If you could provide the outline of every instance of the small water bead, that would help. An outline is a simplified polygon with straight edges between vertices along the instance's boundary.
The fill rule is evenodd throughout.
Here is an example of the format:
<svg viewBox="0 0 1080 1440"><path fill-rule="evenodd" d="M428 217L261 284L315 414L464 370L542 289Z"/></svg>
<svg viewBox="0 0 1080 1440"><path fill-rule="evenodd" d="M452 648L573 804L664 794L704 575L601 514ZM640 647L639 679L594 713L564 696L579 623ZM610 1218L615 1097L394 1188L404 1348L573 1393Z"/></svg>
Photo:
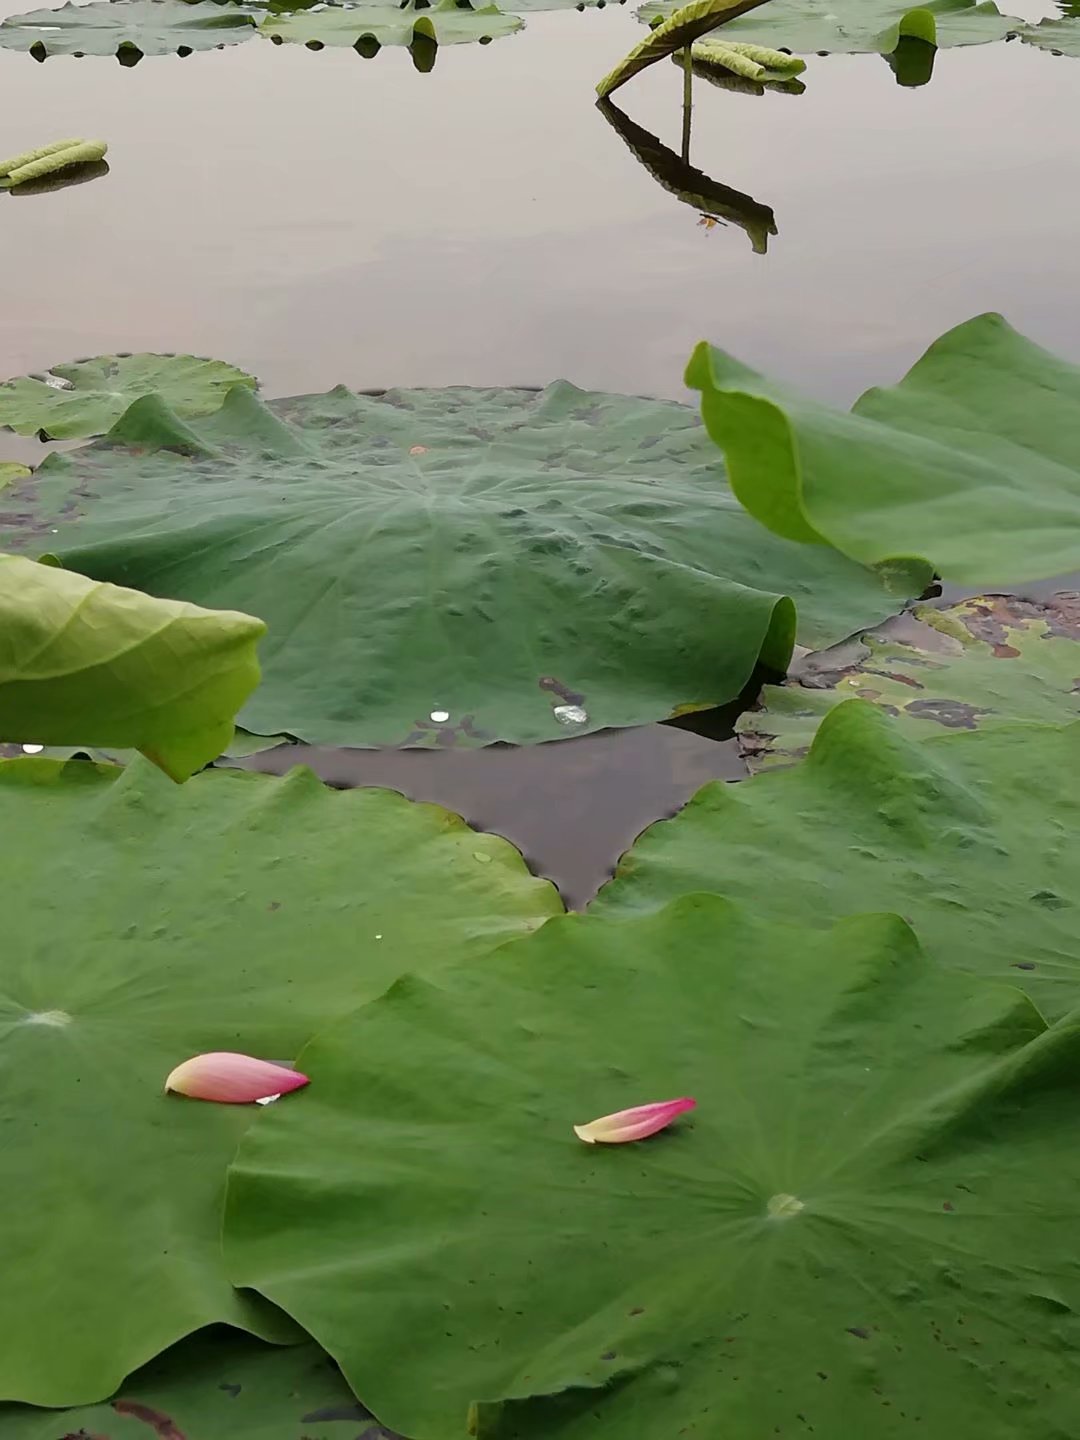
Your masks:
<svg viewBox="0 0 1080 1440"><path fill-rule="evenodd" d="M557 722L563 725L583 725L589 722L589 717L587 711L579 705L565 704L553 707L553 715Z"/></svg>
<svg viewBox="0 0 1080 1440"><path fill-rule="evenodd" d="M779 1193L772 1196L767 1202L766 1209L769 1216L775 1219L788 1219L793 1217L803 1210L805 1204L795 1196L784 1193Z"/></svg>
<svg viewBox="0 0 1080 1440"><path fill-rule="evenodd" d="M430 712L430 717L431 721L440 724L447 722L450 716L448 711L441 709L435 709Z"/></svg>
<svg viewBox="0 0 1080 1440"><path fill-rule="evenodd" d="M24 753L31 755L41 753L45 747L41 744L26 743L21 746Z"/></svg>

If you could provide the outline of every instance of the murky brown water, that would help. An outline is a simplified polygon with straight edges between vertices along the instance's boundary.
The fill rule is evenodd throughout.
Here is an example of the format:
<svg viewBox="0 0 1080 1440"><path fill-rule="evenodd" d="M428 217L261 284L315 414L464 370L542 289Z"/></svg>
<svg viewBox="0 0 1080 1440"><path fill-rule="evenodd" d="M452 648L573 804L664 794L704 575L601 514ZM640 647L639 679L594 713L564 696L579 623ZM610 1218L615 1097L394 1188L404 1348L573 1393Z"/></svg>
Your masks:
<svg viewBox="0 0 1080 1440"><path fill-rule="evenodd" d="M120 67L113 59L33 59L0 49L1 147L7 154L71 132L109 141L108 176L52 195L0 200L3 289L0 376L113 350L184 350L227 358L258 374L270 396L347 385L542 384L561 375L587 387L682 397L681 371L694 342L704 336L813 393L846 404L869 383L896 379L938 333L983 309L999 309L1040 343L1080 362L1080 297L1075 252L1080 223L1080 64L1014 43L940 52L930 85L903 90L878 56L811 58L805 96L742 97L698 86L691 159L698 170L774 209L778 231L762 257L738 228L699 229L695 211L658 186L593 105L593 84L643 32L628 7L530 15L520 36L441 52L433 74L417 74L406 51L385 49L375 60L253 41L235 48ZM509 836L575 905L587 899L637 832L709 779L742 773L734 747L668 726L511 752L304 754L332 784L388 784ZM678 150L681 90L675 67L656 66L616 97L632 122ZM0 434L0 458L34 458L40 446ZM1027 19L1058 12L1049 0L1000 6ZM296 748L255 763L296 762ZM0 0L0 16L32 7Z"/></svg>

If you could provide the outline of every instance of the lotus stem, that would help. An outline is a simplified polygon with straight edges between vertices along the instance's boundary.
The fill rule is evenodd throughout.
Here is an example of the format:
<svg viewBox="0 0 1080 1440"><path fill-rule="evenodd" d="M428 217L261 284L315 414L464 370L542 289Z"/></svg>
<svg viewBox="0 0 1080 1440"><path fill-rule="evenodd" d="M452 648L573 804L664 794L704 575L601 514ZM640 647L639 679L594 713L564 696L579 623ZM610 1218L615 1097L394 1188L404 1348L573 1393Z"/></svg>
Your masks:
<svg viewBox="0 0 1080 1440"><path fill-rule="evenodd" d="M693 77L691 44L687 44L683 50L683 112L682 135L682 160L689 163L690 151L692 108L692 83Z"/></svg>

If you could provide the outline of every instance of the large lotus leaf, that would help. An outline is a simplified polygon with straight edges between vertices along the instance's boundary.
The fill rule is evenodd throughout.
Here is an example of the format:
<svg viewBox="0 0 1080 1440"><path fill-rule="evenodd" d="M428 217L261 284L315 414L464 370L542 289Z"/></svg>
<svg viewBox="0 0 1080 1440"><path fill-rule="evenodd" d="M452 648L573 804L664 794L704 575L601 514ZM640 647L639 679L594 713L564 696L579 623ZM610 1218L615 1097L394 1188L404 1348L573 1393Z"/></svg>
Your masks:
<svg viewBox="0 0 1080 1440"><path fill-rule="evenodd" d="M1036 25L1025 26L1019 31L1024 42L1050 51L1054 54L1071 56L1080 58L1080 11L1074 18L1046 19Z"/></svg>
<svg viewBox="0 0 1080 1440"><path fill-rule="evenodd" d="M634 47L596 87L598 96L603 100L643 69L677 50L690 45L696 39L728 21L764 4L767 0L692 0L689 4L673 6L647 38Z"/></svg>
<svg viewBox="0 0 1080 1440"><path fill-rule="evenodd" d="M422 6L408 1L399 7L384 4L330 5L288 14L270 15L261 23L260 32L276 42L297 42L316 48L327 46L356 46L361 40L370 39L381 45L410 45L418 34L441 45L486 41L508 35L522 28L524 22L514 15L504 13L493 4L474 9L451 0L441 0L433 6Z"/></svg>
<svg viewBox="0 0 1080 1440"><path fill-rule="evenodd" d="M55 549L71 569L208 605L245 607L267 621L262 685L240 717L248 730L340 745L414 742L438 715L440 735L466 743L545 740L591 729L659 719L678 707L725 702L739 693L758 660L785 669L792 640L791 595L799 608L801 639L816 649L895 609L877 576L827 549L780 541L744 513L726 488L717 453L691 409L677 404L584 392L560 382L543 391L445 389L356 395L346 390L261 404L247 389L234 388L220 412L190 427L180 424L151 397L137 402L105 441L47 460L27 483L0 492L0 544ZM908 577L917 592L930 573Z"/></svg>
<svg viewBox="0 0 1080 1440"><path fill-rule="evenodd" d="M910 0L770 0L760 11L725 23L717 38L745 41L802 53L892 53L904 37L915 38L944 47L994 42L1024 29L1024 21L1001 13L993 0L929 0L914 6ZM673 0L650 0L637 11L639 18L649 24L672 15L678 5Z"/></svg>
<svg viewBox="0 0 1080 1440"><path fill-rule="evenodd" d="M128 1379L110 1402L59 1412L14 1405L0 1405L0 1431L6 1440L134 1440L148 1440L155 1431L161 1440L299 1440L394 1440L353 1397L335 1365L313 1344L274 1348L233 1331L212 1327L178 1344Z"/></svg>
<svg viewBox="0 0 1080 1440"><path fill-rule="evenodd" d="M0 953L0 1112L8 1202L0 1244L0 1398L51 1405L91 1403L113 1393L126 1375L187 1333L216 1320L272 1337L282 1321L229 1288L219 1264L219 1206L224 1170L252 1110L165 1096L162 1081L175 1064L198 1052L230 1049L287 1061L323 1025L379 993L400 974L482 954L562 909L552 887L529 876L517 851L496 837L471 832L458 817L382 790L330 791L304 770L281 781L239 772L206 771L178 790L140 761L124 769L26 758L0 763L0 846L5 858L5 942Z"/></svg>
<svg viewBox="0 0 1080 1440"><path fill-rule="evenodd" d="M757 709L742 714L736 725L741 751L751 771L791 762L804 756L823 717L838 704L855 696L870 701L898 719L907 734L919 739L940 732L941 728L974 730L1026 719L1059 724L1080 716L1080 594L1060 594L1043 604L1005 595L978 597L940 611L927 606L886 621L883 625L822 652L814 652L798 661L784 686L764 686Z"/></svg>
<svg viewBox="0 0 1080 1440"><path fill-rule="evenodd" d="M143 354L102 356L53 367L49 373L22 377L0 384L0 424L25 435L44 432L48 438L72 438L99 435L109 429L137 397L155 392L184 419L207 414L219 408L229 388L238 383L256 387L256 379L226 362L185 355Z"/></svg>
<svg viewBox="0 0 1080 1440"><path fill-rule="evenodd" d="M656 136L632 120L610 100L599 100L597 107L634 156L663 188L700 215L736 225L748 235L755 254L766 254L769 237L777 234L774 212L748 195L713 180L660 142Z"/></svg>
<svg viewBox="0 0 1080 1440"><path fill-rule="evenodd" d="M1065 1438L1075 1417L1074 1358L1080 1339L1080 1263L1075 1256L1075 1078L1080 1062L1080 1019L1050 1029L1019 990L941 971L896 915L863 915L823 929L765 923L713 896L691 896L631 924L578 915L557 921L483 965L404 982L312 1042L301 1059L314 1082L295 1105L261 1115L242 1141L227 1184L224 1249L233 1278L276 1300L340 1361L347 1379L386 1425L429 1440L459 1440L475 1403L469 1434L503 1440L671 1440L678 1435L757 1440L777 1434L954 1440L959 1436L1016 1437L1018 1408L1031 1397L1039 1434ZM583 1146L571 1126L635 1103L691 1095L698 1108L668 1132L635 1146Z"/></svg>
<svg viewBox="0 0 1080 1440"><path fill-rule="evenodd" d="M10 17L0 23L0 47L32 51L41 58L53 55L127 55L158 56L209 49L248 40L254 32L254 19L234 5L222 5L209 0L187 3L183 0L93 0L88 5L68 2L62 6Z"/></svg>
<svg viewBox="0 0 1080 1440"><path fill-rule="evenodd" d="M732 785L707 784L675 819L650 826L621 860L614 880L600 892L592 908L605 913L632 914L655 908L677 895L703 889L755 904L763 914L808 924L827 924L833 917L869 908L896 910L912 923L932 955L945 964L1016 983L1032 993L1047 1013L1058 1016L1080 1001L1080 856L1071 840L1080 825L1080 787L1071 781L1080 766L1080 721L1058 726L1022 724L914 739L871 703L853 699L827 713L804 762Z"/></svg>
<svg viewBox="0 0 1080 1440"><path fill-rule="evenodd" d="M702 392L702 412L709 431L725 451L734 493L759 520L790 539L830 544L866 564L889 563L899 557L926 556L944 577L961 583L1014 582L1058 575L1080 568L1080 367L1061 360L1014 331L1000 315L984 314L942 335L895 388L869 390L847 415L791 394L704 342L693 353L686 382Z"/></svg>
<svg viewBox="0 0 1080 1440"><path fill-rule="evenodd" d="M181 781L217 757L233 739L233 716L260 681L256 647L266 628L262 621L245 614L205 610L188 603L154 598L21 557L0 554L0 740L129 747L140 750L174 780Z"/></svg>

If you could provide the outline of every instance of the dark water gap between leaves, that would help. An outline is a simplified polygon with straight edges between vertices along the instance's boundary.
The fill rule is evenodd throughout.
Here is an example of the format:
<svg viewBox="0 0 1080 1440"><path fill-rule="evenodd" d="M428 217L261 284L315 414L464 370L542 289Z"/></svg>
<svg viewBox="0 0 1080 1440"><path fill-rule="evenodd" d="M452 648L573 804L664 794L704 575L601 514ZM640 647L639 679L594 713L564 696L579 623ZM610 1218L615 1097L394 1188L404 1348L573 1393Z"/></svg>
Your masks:
<svg viewBox="0 0 1080 1440"><path fill-rule="evenodd" d="M734 738L734 721L755 697L765 677L756 676L741 699L728 706L645 727L602 731L586 736L525 747L496 744L480 749L423 749L367 750L289 744L231 763L243 768L281 776L298 764L309 765L324 782L336 788L379 786L397 790L413 800L438 804L463 817L474 828L499 834L519 848L533 873L553 881L569 909L582 909L611 875L619 857L650 822L674 814L705 782L742 779L746 772Z"/></svg>
<svg viewBox="0 0 1080 1440"><path fill-rule="evenodd" d="M758 670L738 699L727 706L692 713L655 725L598 733L529 747L496 744L479 749L417 749L369 750L289 744L229 764L262 773L282 775L298 764L309 765L325 783L337 788L376 786L397 790L412 800L437 804L463 817L473 828L502 835L521 851L532 872L555 883L568 909L583 909L612 874L620 856L649 824L675 814L702 785L714 780L739 781L748 777L733 730L738 717L755 704L761 685L774 678ZM1080 572L1027 585L938 586L928 602L944 607L981 591L1014 594L1029 601L1045 600L1056 592L1080 588Z"/></svg>

